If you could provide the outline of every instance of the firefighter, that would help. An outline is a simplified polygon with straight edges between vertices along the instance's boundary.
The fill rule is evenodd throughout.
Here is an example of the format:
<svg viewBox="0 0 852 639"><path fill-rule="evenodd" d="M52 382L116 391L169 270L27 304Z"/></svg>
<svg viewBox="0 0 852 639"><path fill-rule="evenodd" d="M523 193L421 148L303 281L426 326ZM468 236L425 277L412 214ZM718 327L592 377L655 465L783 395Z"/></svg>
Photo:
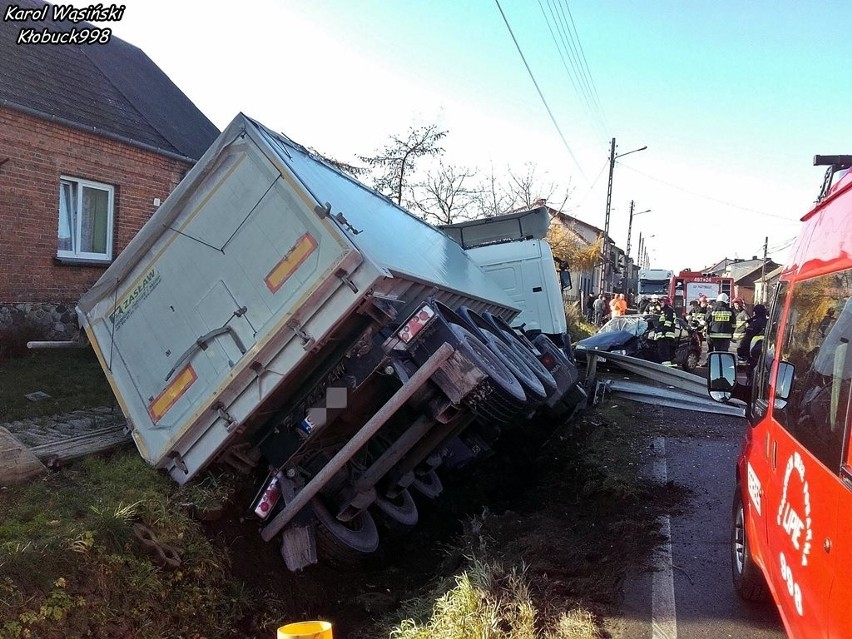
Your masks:
<svg viewBox="0 0 852 639"><path fill-rule="evenodd" d="M739 344L745 336L747 323L749 318L749 314L745 309L744 301L739 297L735 297L732 302L733 310L735 321L733 333L733 340Z"/></svg>
<svg viewBox="0 0 852 639"><path fill-rule="evenodd" d="M657 316L661 313L661 306L658 295L655 294L651 296L650 302L647 308L647 313Z"/></svg>
<svg viewBox="0 0 852 639"><path fill-rule="evenodd" d="M734 314L731 310L728 304L729 299L728 295L724 293L720 293L716 298L716 302L712 309L707 316L707 326L708 352L721 351L723 352L728 351L733 334L734 324Z"/></svg>
<svg viewBox="0 0 852 639"><path fill-rule="evenodd" d="M744 338L740 341L737 351L737 355L738 363L746 366L747 381L750 384L752 380L754 370L762 351L764 336L768 320L767 313L765 306L761 304L756 304L753 309L753 315L748 321Z"/></svg>
<svg viewBox="0 0 852 639"><path fill-rule="evenodd" d="M660 299L661 306L659 318L656 322L655 331L657 335L657 345L658 355L662 364L668 366L673 366L673 359L675 351L675 316L670 297L663 295Z"/></svg>
<svg viewBox="0 0 852 639"><path fill-rule="evenodd" d="M701 294L698 299L697 305L691 309L688 319L695 329L703 331L706 323L707 315L709 311L708 302L706 295Z"/></svg>

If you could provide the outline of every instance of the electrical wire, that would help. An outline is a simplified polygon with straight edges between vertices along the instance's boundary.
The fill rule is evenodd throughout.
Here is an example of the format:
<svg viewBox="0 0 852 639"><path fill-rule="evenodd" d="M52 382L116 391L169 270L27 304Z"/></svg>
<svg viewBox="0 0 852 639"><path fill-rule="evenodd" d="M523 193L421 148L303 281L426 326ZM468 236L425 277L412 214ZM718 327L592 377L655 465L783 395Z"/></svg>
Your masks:
<svg viewBox="0 0 852 639"><path fill-rule="evenodd" d="M572 14L567 0L561 0L563 1L571 23L576 40L577 48L582 59L582 65L586 72L593 99L597 107L600 116L604 123L605 131L609 129L606 120L605 113L600 102L599 96L586 58Z"/></svg>
<svg viewBox="0 0 852 639"><path fill-rule="evenodd" d="M686 189L680 186L655 177L624 164L618 163L619 165L647 178L675 189L685 193L711 201L733 208L765 216L784 220L790 222L796 221L788 217L738 205L727 201Z"/></svg>
<svg viewBox="0 0 852 639"><path fill-rule="evenodd" d="M494 0L506 25L512 39L527 70L543 104L567 151L574 162L581 176L587 181L587 179L578 161L570 147L557 122L550 107L547 102L541 89L512 30L508 20L500 4L499 0Z"/></svg>
<svg viewBox="0 0 852 639"><path fill-rule="evenodd" d="M593 88L593 82L591 79L591 73L588 68L576 28L576 25L572 30L573 18L570 26L565 16L567 10L570 16L570 10L563 8L563 2L560 0L554 0L556 8L556 12L559 16L561 24L568 35L568 45L576 62L576 65L579 70L581 83L596 115L600 120L605 131L607 129L603 124L604 120L599 102L596 98L596 92Z"/></svg>
<svg viewBox="0 0 852 639"><path fill-rule="evenodd" d="M587 98L584 100L584 96L578 84L574 73L570 71L563 52L564 42L562 48L557 40L550 21L548 18L541 0L537 0L539 5L555 46L562 62L563 67L571 82L577 100L581 103L585 102L587 112L591 117L591 106Z"/></svg>
<svg viewBox="0 0 852 639"><path fill-rule="evenodd" d="M555 13L551 0L546 0L550 11L550 19L541 0L537 1L565 70L570 80L579 103L583 104L592 126L597 129L596 134L605 140L606 130L593 102L591 95L586 85L584 86L582 70L574 56L571 55L565 34ZM559 40L557 40L553 25L559 33ZM567 56L572 68L570 70L566 61Z"/></svg>
<svg viewBox="0 0 852 639"><path fill-rule="evenodd" d="M606 159L599 172L589 188L586 192L582 199L579 203L571 208L571 210L575 210L581 207L592 192L595 186L602 175L604 171L607 167L609 163L609 159Z"/></svg>

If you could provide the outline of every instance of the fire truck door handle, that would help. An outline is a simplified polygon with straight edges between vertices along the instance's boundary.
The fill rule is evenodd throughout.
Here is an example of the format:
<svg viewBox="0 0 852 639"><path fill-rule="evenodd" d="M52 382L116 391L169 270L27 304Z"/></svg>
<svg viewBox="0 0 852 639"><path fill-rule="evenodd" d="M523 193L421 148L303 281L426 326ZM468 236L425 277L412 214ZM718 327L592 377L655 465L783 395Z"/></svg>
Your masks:
<svg viewBox="0 0 852 639"><path fill-rule="evenodd" d="M830 538L826 538L823 544L823 548L824 550L827 554L831 552L831 548L832 544Z"/></svg>
<svg viewBox="0 0 852 639"><path fill-rule="evenodd" d="M771 466L774 471L777 466L777 441L772 441L772 447Z"/></svg>

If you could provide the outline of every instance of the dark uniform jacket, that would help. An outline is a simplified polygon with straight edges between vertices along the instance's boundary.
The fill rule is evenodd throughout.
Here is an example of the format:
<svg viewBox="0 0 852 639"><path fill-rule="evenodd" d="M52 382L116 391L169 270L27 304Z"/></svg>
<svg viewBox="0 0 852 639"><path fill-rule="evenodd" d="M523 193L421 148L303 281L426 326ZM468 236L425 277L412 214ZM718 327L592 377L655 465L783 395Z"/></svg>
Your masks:
<svg viewBox="0 0 852 639"><path fill-rule="evenodd" d="M727 304L723 302L717 302L707 314L706 325L707 323L707 335L708 339L732 339L734 326L734 315Z"/></svg>
<svg viewBox="0 0 852 639"><path fill-rule="evenodd" d="M666 339L675 339L675 317L673 309L669 306L663 306L660 312L659 318L656 319L655 324L655 331L659 334L659 338Z"/></svg>

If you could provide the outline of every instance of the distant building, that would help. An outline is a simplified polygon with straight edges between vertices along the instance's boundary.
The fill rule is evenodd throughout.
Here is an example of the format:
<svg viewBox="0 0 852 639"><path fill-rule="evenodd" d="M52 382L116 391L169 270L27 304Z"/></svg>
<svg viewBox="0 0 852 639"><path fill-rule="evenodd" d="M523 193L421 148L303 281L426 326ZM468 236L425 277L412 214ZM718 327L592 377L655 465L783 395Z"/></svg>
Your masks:
<svg viewBox="0 0 852 639"><path fill-rule="evenodd" d="M761 281L770 272L778 268L780 265L767 257L764 268L764 260L755 256L748 260L726 258L704 271L716 275L726 277L732 277L734 280L733 297L741 297L748 307L761 301L761 296L756 294L756 289L761 289Z"/></svg>

